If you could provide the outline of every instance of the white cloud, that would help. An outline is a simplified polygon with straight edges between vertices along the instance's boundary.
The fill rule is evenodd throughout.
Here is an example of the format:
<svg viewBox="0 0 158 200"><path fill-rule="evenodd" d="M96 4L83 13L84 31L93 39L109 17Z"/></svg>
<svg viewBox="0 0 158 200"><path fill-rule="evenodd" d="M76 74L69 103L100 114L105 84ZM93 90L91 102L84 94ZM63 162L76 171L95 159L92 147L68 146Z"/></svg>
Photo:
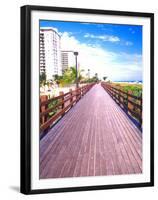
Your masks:
<svg viewBox="0 0 158 200"><path fill-rule="evenodd" d="M120 40L120 38L116 36L110 35L95 35L87 33L83 36L86 38L99 39L104 41L113 42L119 42Z"/></svg>
<svg viewBox="0 0 158 200"><path fill-rule="evenodd" d="M128 41L126 41L125 44L127 46L132 46L134 44L132 42Z"/></svg>
<svg viewBox="0 0 158 200"><path fill-rule="evenodd" d="M133 34L136 32L131 28L127 29Z"/></svg>
<svg viewBox="0 0 158 200"><path fill-rule="evenodd" d="M120 52L122 53L117 54L117 60L122 63L132 64L141 65L142 63L142 55L140 54L129 54L124 52Z"/></svg>
<svg viewBox="0 0 158 200"><path fill-rule="evenodd" d="M110 42L115 43L122 42L120 44L128 46L132 46L134 44L130 41L121 41L121 40L118 36L110 35L95 35L87 33L83 36L86 38L97 39L101 40L105 42Z"/></svg>
<svg viewBox="0 0 158 200"><path fill-rule="evenodd" d="M62 35L61 40L61 44L62 50L66 50L77 51L79 52L78 59L78 61L80 68L85 70L85 74L87 73L88 69L90 69L90 73L92 77L95 73L99 73L98 74L101 79L103 76L107 76L112 80L132 80L138 79L136 80L141 80L142 72L142 56L138 54L128 54L123 52L117 53L109 51L106 49L104 49L98 45L93 45L79 42L75 37L66 32L65 31Z"/></svg>

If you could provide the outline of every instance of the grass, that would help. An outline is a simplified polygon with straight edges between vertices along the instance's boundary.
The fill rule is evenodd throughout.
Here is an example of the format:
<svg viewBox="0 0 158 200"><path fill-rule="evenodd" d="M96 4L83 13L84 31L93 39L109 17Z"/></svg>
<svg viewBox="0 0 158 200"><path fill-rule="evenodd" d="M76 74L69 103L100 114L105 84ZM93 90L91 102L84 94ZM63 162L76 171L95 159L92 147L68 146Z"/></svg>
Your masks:
<svg viewBox="0 0 158 200"><path fill-rule="evenodd" d="M132 93L135 97L136 96L140 97L142 93L142 84L137 84L123 83L112 83L112 85L117 87L121 87L121 88L123 91Z"/></svg>

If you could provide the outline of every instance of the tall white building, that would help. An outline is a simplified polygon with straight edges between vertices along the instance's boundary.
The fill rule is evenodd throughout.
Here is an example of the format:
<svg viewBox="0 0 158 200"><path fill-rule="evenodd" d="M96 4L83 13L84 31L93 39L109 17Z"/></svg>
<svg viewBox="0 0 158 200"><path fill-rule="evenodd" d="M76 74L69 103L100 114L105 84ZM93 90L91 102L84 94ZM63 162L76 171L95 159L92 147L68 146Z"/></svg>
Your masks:
<svg viewBox="0 0 158 200"><path fill-rule="evenodd" d="M60 37L56 30L55 30L51 27L44 27L40 28L40 74L45 73L46 75L46 79L49 80L53 78L53 75L62 75L61 56Z"/></svg>

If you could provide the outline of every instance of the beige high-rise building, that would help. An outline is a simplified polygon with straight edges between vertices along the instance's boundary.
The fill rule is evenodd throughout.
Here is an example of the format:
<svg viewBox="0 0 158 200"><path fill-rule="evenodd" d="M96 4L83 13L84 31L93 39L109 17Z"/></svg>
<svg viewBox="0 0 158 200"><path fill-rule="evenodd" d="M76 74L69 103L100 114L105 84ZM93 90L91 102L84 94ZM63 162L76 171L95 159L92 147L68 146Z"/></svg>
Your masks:
<svg viewBox="0 0 158 200"><path fill-rule="evenodd" d="M75 59L74 52L72 51L61 50L61 62L62 70L65 71L63 70L67 69L71 67L74 67L75 65Z"/></svg>

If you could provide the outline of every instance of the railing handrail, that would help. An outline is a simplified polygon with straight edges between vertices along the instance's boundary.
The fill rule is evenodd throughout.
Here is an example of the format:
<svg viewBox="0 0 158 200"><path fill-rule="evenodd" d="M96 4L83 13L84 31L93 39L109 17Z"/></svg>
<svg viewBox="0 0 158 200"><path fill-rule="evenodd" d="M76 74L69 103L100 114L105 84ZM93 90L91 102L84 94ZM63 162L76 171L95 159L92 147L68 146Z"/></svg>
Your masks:
<svg viewBox="0 0 158 200"><path fill-rule="evenodd" d="M140 97L134 95L129 93L129 92L122 91L122 90L115 87L108 83L102 82L101 84L102 86L109 94L119 105L120 107L124 106L123 107L126 111L127 115L128 113L138 120L140 128L141 128L142 124L142 93ZM139 112L136 112L135 108L139 109ZM133 107L133 110L129 105L130 103ZM133 102L132 99L137 100L136 102ZM120 99L123 98L123 101ZM138 102L139 100L139 104ZM125 95L127 96L124 96Z"/></svg>
<svg viewBox="0 0 158 200"><path fill-rule="evenodd" d="M64 94L60 94L59 96L53 97L49 99L47 99L49 97L46 95L44 95L40 97L40 121L41 119L40 128L40 132L44 131L53 124L53 122L57 120L60 117L64 115L64 113L76 103L78 102L80 98L90 90L95 83L92 83L81 87L74 90L70 89L70 91ZM48 109L48 106L49 104L55 101L56 100L60 100L60 102L57 102L57 104ZM58 112L53 115L48 119L48 117L49 113L54 112L52 111L56 109L60 112ZM47 100L42 100L42 97L48 97L45 99ZM65 106L65 102L66 104L68 101L68 105ZM58 109L59 107L61 109ZM62 91L61 93L63 93ZM75 100L74 98L75 96Z"/></svg>
<svg viewBox="0 0 158 200"><path fill-rule="evenodd" d="M41 117L47 114L52 111L56 108L60 106L64 103L68 101L72 98L76 96L76 95L80 93L78 93L71 95L71 96L66 99L65 99L59 103L54 106L50 108L45 110L45 111L40 113L40 117ZM63 96L62 94L61 96ZM52 99L52 101L53 101L53 100ZM50 103L50 102L49 101L49 103ZM42 104L42 106L43 106L43 105Z"/></svg>
<svg viewBox="0 0 158 200"><path fill-rule="evenodd" d="M112 88L118 91L131 97L135 99L140 100L142 99L142 97L136 96L129 93L121 90L116 87L112 86L109 86Z"/></svg>
<svg viewBox="0 0 158 200"><path fill-rule="evenodd" d="M66 92L68 93L65 93L61 95L59 95L55 97L53 97L47 100L40 102L40 106L43 106L48 104L52 101L60 99L72 93L70 92ZM73 92L77 92L77 91L82 89L83 90L87 88L87 87L91 85L91 84L87 85L86 85L78 88L74 90L71 91ZM45 96L44 94L43 96Z"/></svg>

